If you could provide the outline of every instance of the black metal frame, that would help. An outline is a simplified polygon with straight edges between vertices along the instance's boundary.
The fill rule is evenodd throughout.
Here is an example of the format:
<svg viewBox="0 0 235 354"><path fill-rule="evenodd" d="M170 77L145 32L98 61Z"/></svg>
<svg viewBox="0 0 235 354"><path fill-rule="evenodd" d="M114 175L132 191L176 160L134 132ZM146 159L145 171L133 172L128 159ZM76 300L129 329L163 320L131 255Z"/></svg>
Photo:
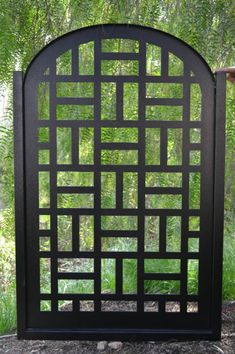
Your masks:
<svg viewBox="0 0 235 354"><path fill-rule="evenodd" d="M223 207L225 124L225 73L216 73L216 80L202 57L185 43L170 35L150 28L132 25L99 25L78 30L65 35L52 42L37 55L29 66L24 78L22 72L14 72L15 185L16 233L17 316L18 320L18 338L35 339L82 339L163 340L171 338L184 339L207 339L216 340L220 338L221 326L222 253L223 249ZM53 312L41 314L36 304L39 298L37 283L39 280L37 263L34 258L39 257L36 249L35 236L37 212L37 185L34 180L37 171L35 162L36 150L35 133L37 126L35 92L37 83L41 80L50 80L52 84L58 81L87 81L94 80L95 90L94 104L96 117L100 115L100 42L101 38L124 38L140 40L139 63L140 67L139 76L133 77L105 76L102 81L127 82L140 82L139 97L141 103L146 99L144 85L145 81L154 82L184 82L183 102L185 106L183 120L180 124L167 122L167 127L181 126L185 132L183 142L184 146L182 171L187 176L188 172L189 127L194 127L193 123L188 121L189 109L189 83L196 82L201 84L203 114L202 121L195 125L202 128L202 156L201 171L205 182L201 187L201 227L206 234L202 235L199 256L190 254L190 259L200 257L199 284L199 296L194 298L199 301L199 313L187 314L185 308L188 297L186 292L185 275L181 275L181 296L165 295L165 299L182 300L182 311L178 314L164 313L164 305L160 305L160 314L143 312L143 302L145 298L140 278L137 297L138 304L137 313L104 313L100 311L100 297L95 298L95 313L57 313L56 308L56 296L51 295ZM58 78L55 73L55 58L65 51L90 40L95 40L95 74L93 79L80 76L76 71L70 78L62 77ZM145 41L162 46L162 63L167 63L168 49L184 61L185 69L183 77L168 77L167 72L167 64L163 69L161 77L146 77L144 65L145 61ZM144 215L148 215L144 206L144 168L144 131L141 127L154 126L155 122L137 121L133 122L123 121L119 118L113 126L139 126L139 160L138 169L140 185L138 191L139 207L137 211L127 211L133 215L139 215L138 227L143 235ZM95 234L97 238L95 246L95 294L100 296L100 214L105 212L100 210L100 184L96 178L94 189L95 201L93 212L95 216ZM184 210L178 213L184 218L182 235L181 274L186 274L188 257L186 247L187 220L188 215L198 215L196 211L188 211L187 201L188 189L187 178L185 177L182 190ZM95 136L95 162L94 166L96 177L100 175L100 158L99 151L101 147L99 123L98 117L94 122ZM119 253L112 257L138 258L138 270L139 278L143 273L143 261L146 256L143 250L143 241L140 236L138 243L138 256ZM57 253L56 244L52 245L52 273L56 274L56 261ZM167 215L177 215L170 210L166 209L155 212L162 217L161 228ZM147 258L165 258L164 250L157 254L151 253ZM55 133L50 133L51 150L55 153ZM52 276L52 293L57 294L57 278ZM58 212L55 198L51 206L51 214ZM73 121L59 122L60 126L75 126ZM144 104L140 104L139 115L144 119ZM162 128L162 147L166 142L167 136ZM50 75L46 78L42 73L50 65ZM166 159L166 152L163 147L161 154L162 162ZM56 162L52 157L50 166L56 171ZM53 106L55 99L52 88L50 102ZM75 121L82 126L87 126L90 122ZM51 108L51 119L55 118L55 110ZM190 69L195 71L195 77L189 76ZM129 59L128 54L122 53L122 59ZM158 122L158 127L164 128L164 122ZM171 171L165 166L158 171ZM189 171L196 171L197 167L191 166ZM154 295L147 298L151 300L157 299ZM116 213L123 215L123 211L116 211ZM56 222L51 226L56 230ZM107 209L106 214L114 213ZM75 53L72 60L77 60ZM167 258L176 256L168 254ZM72 64L75 71L77 65ZM71 253L71 257L78 256ZM162 301L158 295L157 300Z"/></svg>

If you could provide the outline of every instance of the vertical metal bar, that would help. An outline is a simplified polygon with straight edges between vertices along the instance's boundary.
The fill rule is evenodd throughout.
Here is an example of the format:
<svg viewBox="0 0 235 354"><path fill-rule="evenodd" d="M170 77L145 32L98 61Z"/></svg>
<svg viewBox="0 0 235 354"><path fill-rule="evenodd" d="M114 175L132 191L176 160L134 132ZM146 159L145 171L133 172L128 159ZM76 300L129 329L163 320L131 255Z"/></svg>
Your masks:
<svg viewBox="0 0 235 354"><path fill-rule="evenodd" d="M76 45L72 50L72 73L73 77L76 77L78 74L79 63L78 48Z"/></svg>
<svg viewBox="0 0 235 354"><path fill-rule="evenodd" d="M168 73L169 59L169 54L167 49L163 47L161 49L161 76L164 78L168 77Z"/></svg>
<svg viewBox="0 0 235 354"><path fill-rule="evenodd" d="M101 41L100 36L97 36L94 47L94 72L95 70L94 89L95 94L94 98L95 102L94 111L95 116L94 127L94 233L95 237L94 242L94 278L94 294L95 298L94 303L94 308L95 312L100 312L101 308L101 236L100 238L101 230L101 171L100 173L101 163L100 153L101 145L101 130L100 126L101 110L101 82L100 78L101 66Z"/></svg>
<svg viewBox="0 0 235 354"><path fill-rule="evenodd" d="M72 163L74 166L78 165L79 161L79 129L74 127L74 128L71 129L72 139Z"/></svg>
<svg viewBox="0 0 235 354"><path fill-rule="evenodd" d="M138 141L139 145L138 156L138 162L139 166L138 175L138 230L139 234L138 241L138 255L137 278L137 287L138 293L137 312L143 312L144 308L144 256L145 258L144 249L144 239L145 217L144 213L145 207L145 195L144 193L145 187L145 130L144 125L143 127L139 127L138 134ZM140 41L139 58L139 87L138 104L138 108L139 120L145 120L145 104L144 104L146 95L145 84L144 78L146 73L146 41Z"/></svg>
<svg viewBox="0 0 235 354"><path fill-rule="evenodd" d="M165 254L166 252L166 215L161 215L160 218L160 232L159 247L159 251L161 254Z"/></svg>
<svg viewBox="0 0 235 354"><path fill-rule="evenodd" d="M14 97L13 101L14 111L14 158L15 166L14 170L15 176L15 225L16 259L16 271L17 293L17 334L19 339L23 338L26 328L26 245L25 222L25 167L24 144L24 126L23 103L23 72L18 71L13 73L13 93Z"/></svg>
<svg viewBox="0 0 235 354"><path fill-rule="evenodd" d="M116 172L116 207L119 211L120 210L123 208L123 182L124 174L121 172Z"/></svg>
<svg viewBox="0 0 235 354"><path fill-rule="evenodd" d="M187 308L186 302L187 294L188 264L187 257L187 246L188 222L189 200L189 150L190 136L189 132L190 112L190 85L189 81L190 75L190 71L188 66L185 62L184 67L184 77L188 79L183 83L183 117L182 140L182 189L183 187L182 196L182 207L181 230L181 278L180 287L181 301L180 305L182 313L185 313Z"/></svg>
<svg viewBox="0 0 235 354"><path fill-rule="evenodd" d="M226 73L220 72L216 74L215 108L215 129L214 134L215 138L214 153L214 195L213 218L213 278L212 301L212 318L213 338L217 340L221 339L221 316L222 294L222 273L223 251L223 231L224 209L224 181L225 159L225 120L226 112L225 108L226 96Z"/></svg>
<svg viewBox="0 0 235 354"><path fill-rule="evenodd" d="M117 121L122 121L123 119L123 82L117 82L116 85L116 117Z"/></svg>
<svg viewBox="0 0 235 354"><path fill-rule="evenodd" d="M76 253L78 252L80 247L79 233L79 219L78 215L73 215L72 218L72 250L74 254L78 254Z"/></svg>
<svg viewBox="0 0 235 354"><path fill-rule="evenodd" d="M116 294L120 295L122 294L123 276L123 262L122 258L116 258Z"/></svg>
<svg viewBox="0 0 235 354"><path fill-rule="evenodd" d="M58 150L57 141L56 107L56 66L54 62L50 67L50 78L51 76L50 85L50 201L51 223L51 311L56 313L58 309L58 288L57 265L58 236L57 217L57 193L56 189L57 183L57 148Z"/></svg>
<svg viewBox="0 0 235 354"><path fill-rule="evenodd" d="M160 132L160 164L163 169L167 166L168 150L168 133L167 128L163 127L161 127Z"/></svg>

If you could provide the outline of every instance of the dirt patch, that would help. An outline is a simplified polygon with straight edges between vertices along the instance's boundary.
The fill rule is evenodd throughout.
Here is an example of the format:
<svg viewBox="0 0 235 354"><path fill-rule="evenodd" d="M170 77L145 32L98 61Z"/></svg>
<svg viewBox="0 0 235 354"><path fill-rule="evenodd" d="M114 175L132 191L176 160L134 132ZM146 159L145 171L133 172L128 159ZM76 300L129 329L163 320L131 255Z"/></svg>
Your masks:
<svg viewBox="0 0 235 354"><path fill-rule="evenodd" d="M175 354L187 353L200 354L212 354L216 353L235 354L235 302L228 302L223 304L222 322L223 320L222 336L222 340L218 342L201 341L183 342L170 341L166 342L144 342L136 343L124 342L122 348L118 353L133 354L151 354L155 353L168 354L170 353ZM115 349L108 348L101 352L97 350L97 342L87 341L46 341L32 340L28 341L24 340L18 341L14 335L9 337L0 337L0 353L19 354L43 353L44 354L64 353L73 354L80 353L78 354L106 353L114 353Z"/></svg>

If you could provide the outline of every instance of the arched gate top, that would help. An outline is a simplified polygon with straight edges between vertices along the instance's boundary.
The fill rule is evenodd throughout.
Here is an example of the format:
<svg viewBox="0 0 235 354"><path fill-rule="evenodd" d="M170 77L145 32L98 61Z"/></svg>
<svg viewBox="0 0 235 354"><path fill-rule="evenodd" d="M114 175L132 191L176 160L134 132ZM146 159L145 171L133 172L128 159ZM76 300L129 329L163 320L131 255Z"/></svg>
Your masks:
<svg viewBox="0 0 235 354"><path fill-rule="evenodd" d="M169 52L181 60L184 64L186 71L191 71L196 76L198 81L205 81L214 82L214 76L209 66L202 56L188 44L180 39L163 31L144 26L128 24L104 24L86 27L73 31L67 33L57 38L44 47L32 60L27 69L25 76L25 81L32 76L35 78L42 75L49 66L61 55L71 49L77 49L78 45L92 41L117 38L130 39L155 45L162 49L162 54L161 61L167 60Z"/></svg>

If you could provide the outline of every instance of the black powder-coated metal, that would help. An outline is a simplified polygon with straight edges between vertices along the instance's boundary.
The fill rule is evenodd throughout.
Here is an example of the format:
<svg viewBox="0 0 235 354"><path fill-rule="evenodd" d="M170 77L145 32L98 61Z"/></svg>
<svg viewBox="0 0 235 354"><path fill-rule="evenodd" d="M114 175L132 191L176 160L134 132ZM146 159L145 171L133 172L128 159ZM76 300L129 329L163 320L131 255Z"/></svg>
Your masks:
<svg viewBox="0 0 235 354"><path fill-rule="evenodd" d="M216 340L220 338L221 318L221 292L223 225L224 145L225 109L225 73L219 73L214 77L205 61L191 47L171 35L150 28L132 25L99 25L81 29L67 34L50 43L37 55L29 66L23 81L21 72L14 73L15 168L16 222L17 296L18 337L29 339L113 339L126 340L206 339ZM120 149L120 143L101 143L101 127L138 127L138 142L134 147L138 151L138 165L101 165L101 148ZM78 193L84 192L83 187L56 187L56 171L94 171L94 187L87 190L94 194L94 208L57 209L57 192ZM136 215L138 219L138 231L115 231L117 235L137 237L138 247L137 252L101 252L101 238L106 232L101 230L101 215ZM94 273L75 273L75 278L94 279L94 294L58 294L58 279L62 277L57 268L57 258L94 258ZM56 95L56 82L94 82L94 98L58 99ZM64 104L94 104L94 120L56 120L56 105L59 101ZM94 165L79 165L77 148L78 140L78 127L94 127ZM145 104L183 105L183 121L145 120ZM72 164L57 165L56 154L56 127L72 127ZM183 172L182 186L177 191L173 188L145 187L145 173L146 172ZM117 120L101 120L101 82L115 82L117 86L116 107ZM137 60L139 64L139 75L101 75L101 59ZM123 171L135 171L138 175L138 209L122 209ZM172 166L167 165L167 128L183 128L182 165ZM183 83L183 97L179 99L146 97L145 82ZM138 100L138 120L123 120L123 85L126 81L139 83ZM78 215L94 215L94 252L80 252L77 235L79 231ZM116 171L116 209L101 209L101 171ZM72 215L73 247L72 252L59 252L57 248L57 215ZM145 165L145 128L161 128L160 145L160 165ZM145 252L144 243L145 215L158 215L160 219L160 237L159 252ZM149 209L145 207L145 192L152 194L182 194L182 209ZM101 294L101 258L116 258L116 294ZM139 53L102 53L101 41L108 38L121 38L139 40ZM145 294L144 279L180 279L180 293L176 295L170 294ZM167 216L181 216L181 252L166 252L166 228ZM144 259L169 259L180 258L181 266L179 274L144 273ZM137 294L122 294L122 259L137 259ZM94 42L94 76L80 75L78 71L78 45L90 41ZM50 120L39 120L37 114L37 87L40 82L50 82ZM146 42L161 47L161 76L146 75ZM38 171L50 171L50 209L38 207ZM46 165L37 165L38 148L37 135L38 127L50 127L49 143L44 146L50 149L50 163ZM191 83L199 83L202 94L202 112L200 121L190 121L190 87ZM201 172L200 209L189 209L189 172ZM137 302L137 312L101 312L101 300L124 300ZM197 295L187 294L187 259L199 259L199 282ZM51 259L51 293L40 294L39 257ZM47 236L48 232L39 231L39 214L51 215L50 239L52 249L48 252L39 252L38 240L41 235ZM187 244L189 216L200 216L200 231L190 234L200 240L199 252L188 252ZM56 75L56 58L68 50L72 51L72 75ZM182 76L168 76L169 51L184 62L184 72ZM189 165L189 150L201 149L201 164L194 166ZM73 300L73 312L58 312L58 300ZM189 128L201 128L201 144L190 143ZM79 300L94 300L94 312L79 311ZM165 312L165 301L176 301L180 303L180 312ZM144 312L144 301L158 301L159 312ZM40 300L51 300L51 311L40 311ZM187 312L187 305L189 301L198 303L198 312ZM128 150L133 148L131 144L122 143L121 149ZM63 278L72 278L71 273L64 273ZM43 74L48 67L50 74Z"/></svg>

